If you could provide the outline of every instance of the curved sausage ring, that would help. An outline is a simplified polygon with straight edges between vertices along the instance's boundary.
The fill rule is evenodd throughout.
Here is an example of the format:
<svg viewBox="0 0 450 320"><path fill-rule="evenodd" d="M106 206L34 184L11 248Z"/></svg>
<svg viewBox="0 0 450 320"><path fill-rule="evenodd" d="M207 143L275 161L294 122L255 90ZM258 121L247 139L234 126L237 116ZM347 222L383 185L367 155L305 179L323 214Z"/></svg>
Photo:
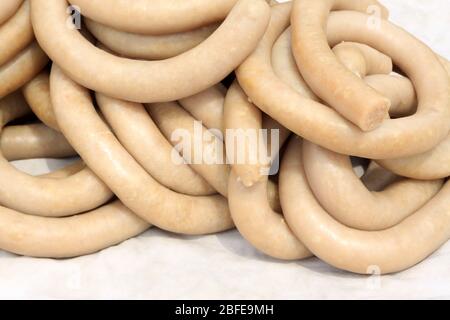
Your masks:
<svg viewBox="0 0 450 320"><path fill-rule="evenodd" d="M191 30L223 20L238 1L239 0L185 0L181 1L167 0L133 0L132 2L124 0L109 0L107 7L102 0L69 0L70 3L80 8L81 13L93 20L115 29L133 33L154 35L169 34Z"/></svg>
<svg viewBox="0 0 450 320"><path fill-rule="evenodd" d="M239 0L221 26L206 40L196 47L182 54L167 60L155 61L132 60L115 56L95 47L90 43L75 29L71 29L66 26L66 10L67 2L63 0L52 1L42 0L32 0L32 21L36 37L42 47L54 62L59 65L75 81L88 88L109 96L129 101L143 103L173 101L195 94L219 82L234 70L253 50L264 33L270 16L270 8L264 0Z"/></svg>
<svg viewBox="0 0 450 320"><path fill-rule="evenodd" d="M4 205L12 209L29 214L52 217L56 217L67 216L91 210L98 207L111 199L113 195L107 186L95 175L87 168L65 179L56 180L51 178L30 176L18 170L9 163L4 157L0 150L0 202ZM0 123L1 127L13 120L29 113L29 109L20 94L14 94L0 100Z"/></svg>
<svg viewBox="0 0 450 320"><path fill-rule="evenodd" d="M288 223L295 235L318 257L328 263L340 269L362 274L370 274L375 270L381 274L395 273L406 269L420 262L450 239L450 205L448 201L450 194L450 184L447 182L440 192L422 208L396 226L385 230L372 232L356 230L345 226L335 220L322 208L309 187L302 160L302 142L300 138L293 138L283 159L280 177L280 194L283 210Z"/></svg>
<svg viewBox="0 0 450 320"><path fill-rule="evenodd" d="M26 0L14 16L3 25L0 24L0 66L1 66L13 58L17 54L33 41L34 35L31 22L30 5L29 0Z"/></svg>
<svg viewBox="0 0 450 320"><path fill-rule="evenodd" d="M220 196L194 197L176 193L162 186L151 177L122 146L111 131L101 119L95 110L88 90L78 85L64 74L62 70L54 64L52 70L50 80L52 101L57 121L64 135L90 168L105 182L124 204L141 217L159 227L173 232L187 234L205 234L223 231L234 227L230 216L226 199ZM98 103L106 106L117 102L112 99L97 93Z"/></svg>
<svg viewBox="0 0 450 320"><path fill-rule="evenodd" d="M84 19L85 23L91 33L104 45L111 50L125 57L134 59L155 60L160 60L174 57L187 51L193 48L209 37L217 28L218 24L207 26L191 31L165 35L144 35L125 32L110 28L106 26L89 19Z"/></svg>
<svg viewBox="0 0 450 320"><path fill-rule="evenodd" d="M423 181L408 179L399 180L390 185L382 191L376 192L370 192L356 175L354 171L349 157L332 152L310 143L305 143L303 149L303 159L305 171L310 186L316 198L326 211L338 221L345 225L355 229L371 231L383 230L396 225L415 212L438 193L443 184L443 180L429 181Z"/></svg>
<svg viewBox="0 0 450 320"><path fill-rule="evenodd" d="M0 4L0 26L4 23L14 15L19 8L23 2L23 0L3 0Z"/></svg>
<svg viewBox="0 0 450 320"><path fill-rule="evenodd" d="M303 97L297 92L283 82L274 74L270 61L273 44L289 23L290 6L285 5L273 7L278 11L273 17L268 31L256 50L237 70L238 80L246 93L256 105L288 129L319 145L339 153L374 159L383 159L414 155L426 151L440 143L448 134L450 113L448 109L450 89L448 76L432 51L414 38L398 28L383 20L381 24L381 29L376 31L370 29L361 33L361 28L366 25L367 16L354 12L337 12L331 15L329 21L329 40L333 44L348 40L366 43L392 57L397 64L406 72L415 86L419 104L417 113L411 117L385 121L381 127L371 132L363 132L338 115L335 111L321 104ZM413 49L418 60L402 59L405 52L404 48L408 48L408 56ZM401 40L401 45L392 45L385 37L394 37Z"/></svg>

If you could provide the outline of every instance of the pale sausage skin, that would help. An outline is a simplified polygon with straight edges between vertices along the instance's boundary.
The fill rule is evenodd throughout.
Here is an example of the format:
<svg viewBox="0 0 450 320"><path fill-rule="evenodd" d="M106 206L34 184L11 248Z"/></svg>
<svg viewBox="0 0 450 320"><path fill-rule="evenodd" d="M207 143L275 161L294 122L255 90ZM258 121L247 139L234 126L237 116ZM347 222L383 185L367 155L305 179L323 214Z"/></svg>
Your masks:
<svg viewBox="0 0 450 320"><path fill-rule="evenodd" d="M337 58L328 45L325 26L330 10L353 10L365 13L372 7L376 6L380 11L379 19L388 17L387 9L380 5L378 1L370 0L326 0L322 1L298 0L293 3L292 18L292 37L293 51L297 64L301 68L303 77L315 93L330 106L334 108L344 117L364 131L370 131L380 126L388 114L389 106L389 100L382 96L367 85L339 62Z"/></svg>
<svg viewBox="0 0 450 320"><path fill-rule="evenodd" d="M450 174L450 135L444 141L430 151L409 157L388 160L378 161L379 164L385 168L394 172L400 175L417 179L429 180L434 179L447 178ZM442 64L445 67L450 79L450 62L446 59L440 56L439 58ZM406 113L408 113L415 110L409 110L405 108ZM450 101L450 96L448 100Z"/></svg>
<svg viewBox="0 0 450 320"><path fill-rule="evenodd" d="M120 141L127 150L151 176L163 185L174 191L189 195L198 196L213 195L215 191L202 177L195 173L189 165L183 162L181 157L174 162L172 156L172 146L162 134L147 112L144 106L134 103L122 101L116 101L116 103L100 104L100 108L107 121Z"/></svg>
<svg viewBox="0 0 450 320"><path fill-rule="evenodd" d="M203 234L214 233L230 229L233 225L228 209L226 199L220 196L194 197L176 193L159 184L148 174L122 146L111 131L98 115L94 107L88 90L80 86L65 75L61 69L54 64L52 70L50 79L53 108L59 125L63 133L88 166L103 180L127 207L144 219L159 227L173 232L187 234ZM117 103L112 99L97 93L97 100L99 104ZM89 131L88 135L82 134Z"/></svg>
<svg viewBox="0 0 450 320"><path fill-rule="evenodd" d="M448 199L450 192L450 184L447 182L439 193L424 206L401 223L391 228L381 231L370 232L353 229L345 226L333 219L320 205L314 196L308 184L302 161L302 140L298 138L293 138L283 159L280 177L280 195L285 216L289 225L295 234L316 256L339 269L362 274L370 274L375 271L381 274L387 274L402 271L411 267L422 261L450 239L450 206Z"/></svg>
<svg viewBox="0 0 450 320"><path fill-rule="evenodd" d="M25 84L31 80L48 64L49 60L46 54L42 50L36 42L33 42L12 59L0 67L0 98L4 97L21 88Z"/></svg>
<svg viewBox="0 0 450 320"><path fill-rule="evenodd" d="M35 177L22 172L13 167L3 155L0 151L0 202L5 206L18 211L33 215L51 217L59 217L68 216L91 210L97 208L111 199L113 195L111 191L90 169L86 168L64 179L57 180L45 177ZM16 93L0 100L0 121L1 129L6 124L13 120L29 114L30 110L20 93Z"/></svg>
<svg viewBox="0 0 450 320"><path fill-rule="evenodd" d="M4 25L0 24L0 66L1 66L11 60L17 54L33 41L34 37L31 21L30 10L30 4L29 0L26 0L12 18L8 20ZM10 0L3 0L6 1Z"/></svg>
<svg viewBox="0 0 450 320"><path fill-rule="evenodd" d="M237 67L253 50L264 33L269 21L270 8L264 0L239 0L220 27L207 39L195 48L173 58L157 61L148 61L134 60L118 57L96 47L85 39L78 31L67 27L66 1L32 0L32 21L36 37L42 47L53 61L60 66L70 77L85 87L112 97L124 100L143 103L175 101L200 92L221 81Z"/></svg>
<svg viewBox="0 0 450 320"><path fill-rule="evenodd" d="M4 23L14 15L19 8L23 2L23 0L3 0L0 4L0 26Z"/></svg>
<svg viewBox="0 0 450 320"><path fill-rule="evenodd" d="M128 32L152 35L158 35L189 31L216 22L223 20L238 1L239 0L185 0L181 1L167 0L133 0L132 2L125 0L109 0L107 7L102 0L68 0L71 4L79 7L82 14L96 21L117 29Z"/></svg>
<svg viewBox="0 0 450 320"><path fill-rule="evenodd" d="M114 202L87 213L65 218L47 218L28 215L0 206L0 249L25 256L44 258L69 258L91 254L118 244L128 239L139 235L150 227L148 223L138 217L118 201Z"/></svg>
<svg viewBox="0 0 450 320"><path fill-rule="evenodd" d="M100 42L111 50L125 57L134 59L155 60L161 60L171 58L192 49L206 39L216 30L219 25L215 24L190 31L164 35L143 35L124 32L106 26L89 19L85 19L84 21L89 30Z"/></svg>
<svg viewBox="0 0 450 320"><path fill-rule="evenodd" d="M45 124L56 131L60 131L52 108L50 96L50 92L49 75L47 71L43 71L30 81L21 88L22 92L28 104L32 110L35 115Z"/></svg>
<svg viewBox="0 0 450 320"><path fill-rule="evenodd" d="M381 191L371 192L364 186L353 170L349 157L335 153L312 144L305 144L303 148L303 158L306 175L310 186L316 198L328 213L338 221L352 228L369 231L383 230L397 225L419 209L439 192L443 184L443 180L429 181L423 181L408 179L400 179Z"/></svg>
<svg viewBox="0 0 450 320"><path fill-rule="evenodd" d="M408 75L415 87L418 99L418 110L414 116L395 120L386 120L377 130L363 132L342 118L328 107L303 97L291 87L280 80L274 73L270 62L273 44L289 23L289 6L285 4L285 12L279 18L283 23L276 29L269 30L255 51L236 71L239 82L246 93L258 107L290 130L319 145L339 153L373 159L395 158L412 155L426 151L438 144L447 136L450 116L448 96L450 92L448 84L449 80L444 69L430 49L402 30L383 20L379 30L365 29L361 33L361 26L365 24L367 16L356 12L336 12L331 15L328 24L329 30L328 35L331 46L345 40L365 43L392 57L395 63L399 65ZM396 46L385 38L397 37L400 43ZM416 60L407 59L411 52L415 54ZM341 22L355 20L350 26Z"/></svg>
<svg viewBox="0 0 450 320"><path fill-rule="evenodd" d="M75 151L62 134L42 124L32 124L26 125L8 126L4 128L0 138L0 147L4 157L9 161L42 158L61 158L72 157L77 155Z"/></svg>
<svg viewBox="0 0 450 320"><path fill-rule="evenodd" d="M206 128L202 126L202 130L205 136L204 141L199 145L191 144L191 159L187 158L184 160L189 161L195 160L196 147L200 147L204 154L214 149L213 158L219 158L220 162L209 163L206 161L195 162L190 164L193 169L221 194L225 197L228 197L228 185L231 168L226 162L226 158L224 142ZM147 110L161 131L167 139L171 141L174 146L177 143L171 140L174 130L182 129L195 139L195 130L194 125L196 120L187 112L176 103L172 103L165 103L146 105ZM278 191L275 184L270 181L267 185L268 203L275 210L279 210L280 206L278 196ZM224 151L224 153L217 152L216 146L220 146Z"/></svg>

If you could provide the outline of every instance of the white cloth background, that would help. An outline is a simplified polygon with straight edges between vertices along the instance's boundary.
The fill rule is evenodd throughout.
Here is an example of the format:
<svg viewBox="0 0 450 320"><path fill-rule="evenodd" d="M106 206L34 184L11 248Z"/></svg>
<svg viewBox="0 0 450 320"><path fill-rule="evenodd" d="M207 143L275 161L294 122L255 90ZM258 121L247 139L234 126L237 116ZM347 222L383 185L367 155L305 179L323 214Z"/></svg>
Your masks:
<svg viewBox="0 0 450 320"><path fill-rule="evenodd" d="M67 260L36 259L17 256L0 251L0 298L44 298L61 299L65 298L184 299L288 299L323 298L450 298L450 242L423 263L403 273L376 278L368 278L339 271L315 259L305 261L285 263L268 258L257 252L235 231L204 237L182 237L152 229L139 237L93 255ZM391 11L391 19L424 41L440 54L450 59L450 39L447 35L450 25L450 0L383 0ZM62 165L53 161L40 160L31 162L19 162L17 166L29 172L41 173Z"/></svg>

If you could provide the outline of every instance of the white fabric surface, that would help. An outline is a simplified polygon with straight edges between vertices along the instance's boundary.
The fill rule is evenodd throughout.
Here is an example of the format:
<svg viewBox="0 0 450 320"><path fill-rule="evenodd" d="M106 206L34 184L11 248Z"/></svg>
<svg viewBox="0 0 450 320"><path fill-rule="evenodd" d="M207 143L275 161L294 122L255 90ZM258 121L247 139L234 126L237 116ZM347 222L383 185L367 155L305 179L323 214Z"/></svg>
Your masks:
<svg viewBox="0 0 450 320"><path fill-rule="evenodd" d="M305 261L285 263L268 258L257 252L235 231L204 237L181 237L152 229L139 237L93 255L67 260L33 259L0 252L0 298L63 298L186 299L259 299L356 298L450 298L450 242L426 261L415 267L402 273L379 278L358 276L339 271L315 259ZM450 25L450 0L383 0L391 11L391 19L424 41L440 54L450 58L450 39L446 36ZM62 165L53 161L40 160L31 162L18 162L19 167L35 174L44 172Z"/></svg>

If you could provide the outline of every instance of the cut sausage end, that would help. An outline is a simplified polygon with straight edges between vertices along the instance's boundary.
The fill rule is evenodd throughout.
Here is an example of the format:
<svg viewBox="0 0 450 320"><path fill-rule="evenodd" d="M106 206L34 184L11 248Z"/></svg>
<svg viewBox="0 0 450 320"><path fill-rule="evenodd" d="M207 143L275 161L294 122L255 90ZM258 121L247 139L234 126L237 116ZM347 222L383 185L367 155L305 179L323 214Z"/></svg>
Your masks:
<svg viewBox="0 0 450 320"><path fill-rule="evenodd" d="M377 104L365 117L363 122L357 125L364 131L372 131L380 127L383 122L389 117L389 111L391 103L389 99L383 99L381 103Z"/></svg>

